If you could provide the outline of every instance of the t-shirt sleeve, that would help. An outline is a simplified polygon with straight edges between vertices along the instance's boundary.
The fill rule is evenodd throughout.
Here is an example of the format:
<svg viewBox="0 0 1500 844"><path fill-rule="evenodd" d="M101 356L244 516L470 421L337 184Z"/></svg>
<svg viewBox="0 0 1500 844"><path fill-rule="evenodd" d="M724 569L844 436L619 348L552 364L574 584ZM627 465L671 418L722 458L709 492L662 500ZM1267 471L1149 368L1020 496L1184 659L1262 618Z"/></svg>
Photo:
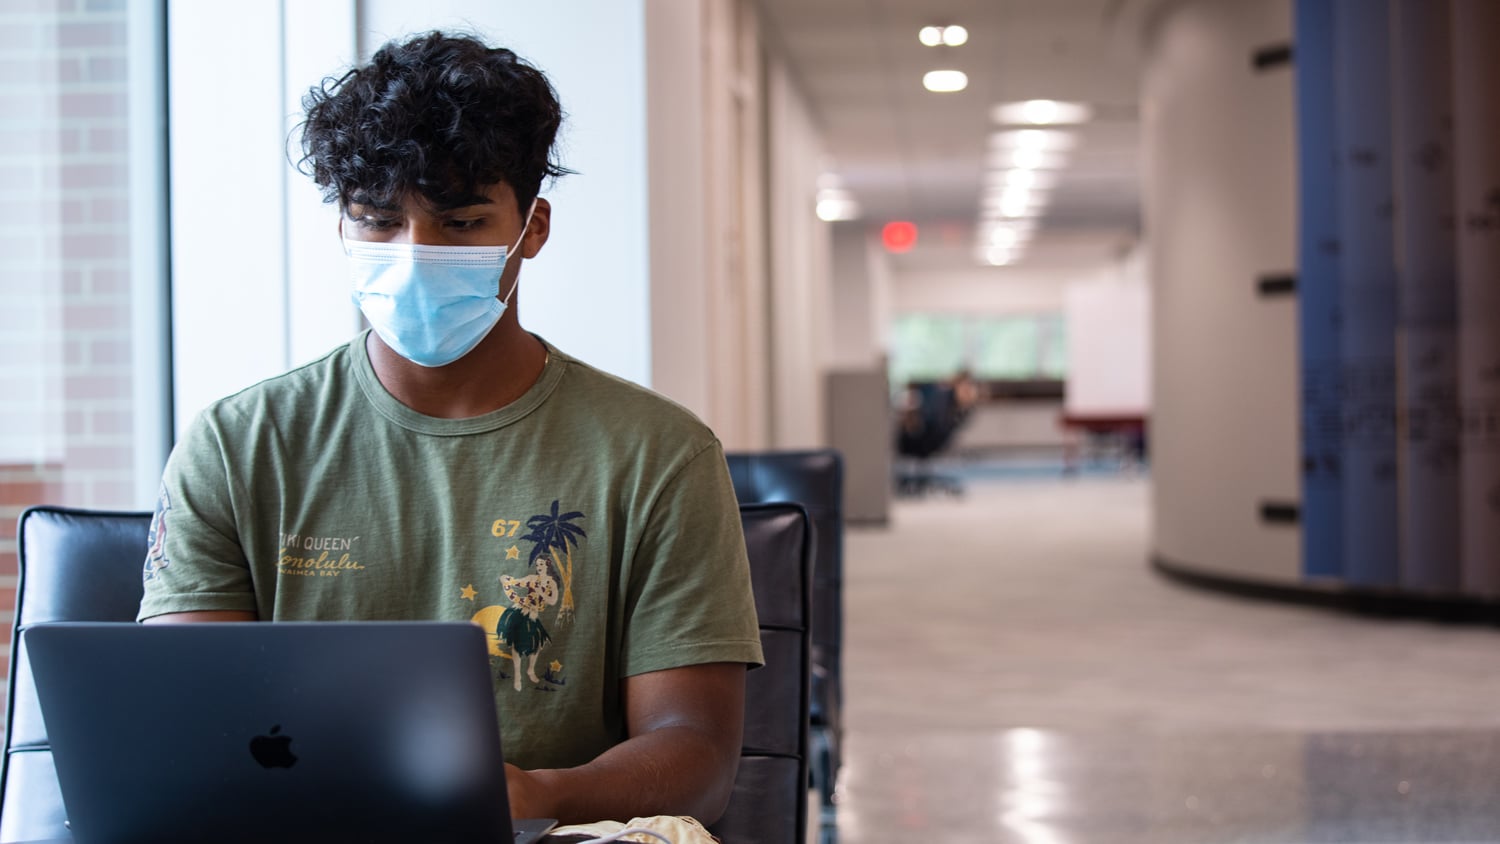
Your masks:
<svg viewBox="0 0 1500 844"><path fill-rule="evenodd" d="M207 415L200 415L172 451L165 469L150 534L150 545L143 570L144 593L137 620L170 613L219 610L256 611L256 603L248 564L238 536L228 462L229 451Z"/></svg>
<svg viewBox="0 0 1500 844"><path fill-rule="evenodd" d="M764 662L738 505L720 443L716 440L689 459L665 486L649 512L647 527L628 567L626 628L621 657L621 671L624 676L712 662L740 662L759 666Z"/></svg>

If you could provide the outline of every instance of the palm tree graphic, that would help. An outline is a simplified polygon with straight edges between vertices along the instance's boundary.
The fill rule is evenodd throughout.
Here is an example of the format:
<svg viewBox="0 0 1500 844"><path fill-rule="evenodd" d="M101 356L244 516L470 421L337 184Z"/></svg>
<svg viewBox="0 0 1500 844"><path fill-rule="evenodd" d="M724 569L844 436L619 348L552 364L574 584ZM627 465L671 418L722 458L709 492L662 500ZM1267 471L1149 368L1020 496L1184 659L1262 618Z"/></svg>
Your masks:
<svg viewBox="0 0 1500 844"><path fill-rule="evenodd" d="M572 550L586 535L585 530L572 522L585 516L580 510L560 514L560 500L553 500L550 515L546 514L532 516L526 522L530 532L522 538L533 543L529 564L534 564L539 557L547 556L555 567L563 584L563 594L558 615L559 621L566 621L574 612L574 601L571 587L572 573Z"/></svg>

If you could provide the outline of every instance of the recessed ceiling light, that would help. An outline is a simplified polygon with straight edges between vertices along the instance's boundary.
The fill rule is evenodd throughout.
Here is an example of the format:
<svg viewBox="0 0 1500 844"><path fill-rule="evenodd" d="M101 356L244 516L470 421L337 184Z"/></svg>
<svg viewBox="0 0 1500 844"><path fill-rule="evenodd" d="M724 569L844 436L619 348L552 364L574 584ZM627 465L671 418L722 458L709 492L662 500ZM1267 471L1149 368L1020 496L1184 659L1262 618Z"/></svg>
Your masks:
<svg viewBox="0 0 1500 844"><path fill-rule="evenodd" d="M861 214L861 208L859 204L848 191L835 188L825 188L818 191L815 209L816 214L819 219L826 222L846 221L858 219Z"/></svg>
<svg viewBox="0 0 1500 844"><path fill-rule="evenodd" d="M1011 264L1016 260L1017 256L1015 251L1009 248L1000 246L993 246L986 249L984 254L986 262L993 266L1003 266Z"/></svg>
<svg viewBox="0 0 1500 844"><path fill-rule="evenodd" d="M1050 189L1056 185L1056 176L1053 172L1018 168L1001 171L991 172L986 175L986 184L1031 189Z"/></svg>
<svg viewBox="0 0 1500 844"><path fill-rule="evenodd" d="M982 216L986 219L1017 219L1037 216L1045 205L1045 197L1034 192L1018 189L1008 189L1003 192L985 195L981 201Z"/></svg>
<svg viewBox="0 0 1500 844"><path fill-rule="evenodd" d="M991 146L995 148L1026 149L1048 152L1072 149L1077 143L1076 137L1071 133L1063 130L1049 129L1023 129L996 132L990 137Z"/></svg>
<svg viewBox="0 0 1500 844"><path fill-rule="evenodd" d="M1066 162L1066 157L1058 152L1050 153L1042 150L1029 148L1020 148L1014 150L1010 155L1008 163L1015 168L1036 170L1041 169L1060 169Z"/></svg>
<svg viewBox="0 0 1500 844"><path fill-rule="evenodd" d="M995 226L990 229L986 237L987 242L992 246L999 247L1015 247L1024 239L1020 227L1010 226Z"/></svg>
<svg viewBox="0 0 1500 844"><path fill-rule="evenodd" d="M1022 169L1061 170L1067 163L1066 154L1059 151L1048 151L1025 148L1006 148L1002 146L997 146L989 151L987 158L987 167L993 170Z"/></svg>
<svg viewBox="0 0 1500 844"><path fill-rule="evenodd" d="M997 123L1006 124L1059 125L1086 123L1092 116L1092 109L1087 104L1046 99L1037 99L1015 102L1003 103L994 107L991 118Z"/></svg>
<svg viewBox="0 0 1500 844"><path fill-rule="evenodd" d="M923 84L926 89L933 92L946 93L962 91L967 87L968 81L967 75L963 71L948 69L927 72L924 76Z"/></svg>
<svg viewBox="0 0 1500 844"><path fill-rule="evenodd" d="M920 29L918 34L919 40L923 45L931 47L944 46L961 46L968 41L969 33L965 27L956 25L950 26L925 26Z"/></svg>

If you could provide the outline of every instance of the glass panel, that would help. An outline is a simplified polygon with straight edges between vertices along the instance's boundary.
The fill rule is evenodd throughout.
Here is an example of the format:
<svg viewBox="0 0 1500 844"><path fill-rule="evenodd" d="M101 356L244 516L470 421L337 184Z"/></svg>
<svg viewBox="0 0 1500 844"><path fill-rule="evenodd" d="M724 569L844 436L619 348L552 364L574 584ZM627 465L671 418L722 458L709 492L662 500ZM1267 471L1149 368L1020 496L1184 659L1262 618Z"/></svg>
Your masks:
<svg viewBox="0 0 1500 844"><path fill-rule="evenodd" d="M1052 314L1042 319L1042 331L1040 339L1040 377L1062 380L1066 378L1068 369L1067 322L1063 314Z"/></svg>
<svg viewBox="0 0 1500 844"><path fill-rule="evenodd" d="M964 321L960 318L934 315L907 315L896 319L891 353L890 380L893 389L898 389L913 381L930 381L951 377L964 367L966 358Z"/></svg>
<svg viewBox="0 0 1500 844"><path fill-rule="evenodd" d="M1040 332L1039 321L1036 317L1021 317L985 320L975 326L976 343L975 347L974 374L981 379L1027 379L1035 377L1038 371L1039 341Z"/></svg>
<svg viewBox="0 0 1500 844"><path fill-rule="evenodd" d="M140 416L141 396L165 396L166 386L147 365L160 360L165 336L139 336L143 312L161 304L165 285L157 272L139 279L142 259L157 256L163 242L161 193L150 180L140 180L140 161L161 156L160 77L149 70L159 66L161 3L114 0L56 0L0 6L0 269L0 457L0 586L15 586L15 519L28 504L53 504L97 508L144 508L138 459L152 448L138 448L137 437L165 442L171 432L143 429L156 426L157 415ZM148 454L149 471L160 472L159 460Z"/></svg>

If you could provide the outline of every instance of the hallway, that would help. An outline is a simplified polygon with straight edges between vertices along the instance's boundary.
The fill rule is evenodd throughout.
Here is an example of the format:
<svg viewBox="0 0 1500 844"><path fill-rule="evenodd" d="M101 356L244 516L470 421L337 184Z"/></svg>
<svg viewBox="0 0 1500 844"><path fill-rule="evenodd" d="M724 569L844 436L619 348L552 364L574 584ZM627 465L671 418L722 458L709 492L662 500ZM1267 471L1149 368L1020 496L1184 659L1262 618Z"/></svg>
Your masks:
<svg viewBox="0 0 1500 844"><path fill-rule="evenodd" d="M889 529L851 529L847 541L847 757L839 822L845 844L925 840L992 842L1363 842L1500 840L1500 812L1489 787L1500 772L1500 630L1371 617L1250 600L1185 587L1156 576L1147 566L1150 488L1143 478L1088 477L1074 481L1043 479L970 481L965 498L899 502Z"/></svg>

